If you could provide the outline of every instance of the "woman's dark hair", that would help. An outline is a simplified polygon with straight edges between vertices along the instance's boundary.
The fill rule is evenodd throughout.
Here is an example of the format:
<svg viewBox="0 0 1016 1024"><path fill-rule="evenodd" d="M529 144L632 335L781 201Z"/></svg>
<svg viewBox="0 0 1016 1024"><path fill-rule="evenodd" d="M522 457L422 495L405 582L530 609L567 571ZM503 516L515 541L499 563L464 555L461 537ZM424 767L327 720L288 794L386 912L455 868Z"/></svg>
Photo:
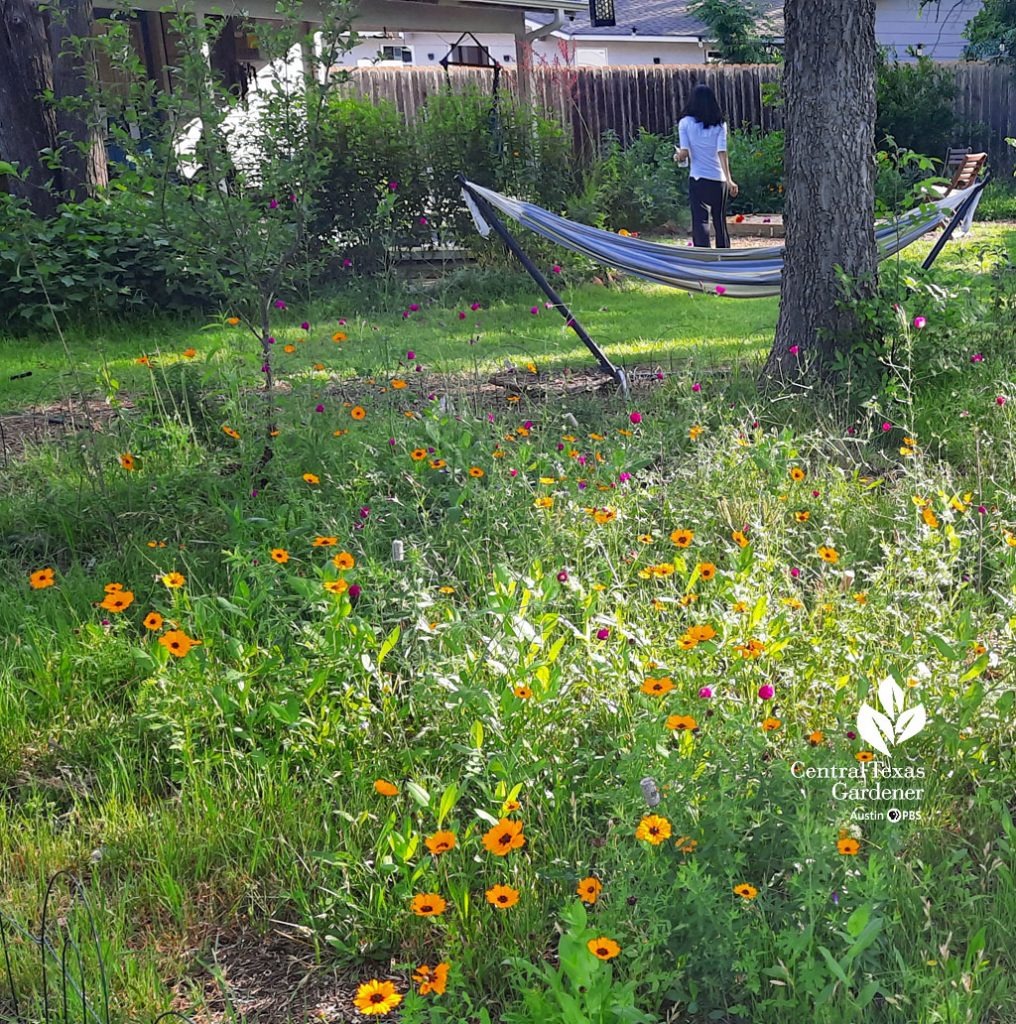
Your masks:
<svg viewBox="0 0 1016 1024"><path fill-rule="evenodd" d="M694 119L707 128L722 124L725 120L714 93L708 85L698 84L693 89L684 110L684 115Z"/></svg>

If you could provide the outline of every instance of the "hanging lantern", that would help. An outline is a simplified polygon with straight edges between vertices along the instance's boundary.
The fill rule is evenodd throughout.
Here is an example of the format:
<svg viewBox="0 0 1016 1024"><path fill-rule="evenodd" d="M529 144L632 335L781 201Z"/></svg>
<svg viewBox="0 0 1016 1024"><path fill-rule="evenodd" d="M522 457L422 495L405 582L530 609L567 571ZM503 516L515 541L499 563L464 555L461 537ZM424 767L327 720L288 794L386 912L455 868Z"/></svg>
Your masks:
<svg viewBox="0 0 1016 1024"><path fill-rule="evenodd" d="M616 25L614 0L589 0L589 10L590 20L593 27L610 27Z"/></svg>

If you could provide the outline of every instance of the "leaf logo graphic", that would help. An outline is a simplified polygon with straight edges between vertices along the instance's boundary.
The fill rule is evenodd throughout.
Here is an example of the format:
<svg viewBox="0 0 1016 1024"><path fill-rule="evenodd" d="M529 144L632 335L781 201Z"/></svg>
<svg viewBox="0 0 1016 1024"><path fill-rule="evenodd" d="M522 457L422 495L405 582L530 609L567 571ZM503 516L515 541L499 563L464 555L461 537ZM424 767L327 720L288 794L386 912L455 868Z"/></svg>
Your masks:
<svg viewBox="0 0 1016 1024"><path fill-rule="evenodd" d="M866 703L861 706L857 718L858 733L867 743L887 757L891 756L890 747L901 743L920 732L926 726L927 716L923 705L904 711L905 692L891 677L885 677L878 686L878 700L884 712L880 712Z"/></svg>

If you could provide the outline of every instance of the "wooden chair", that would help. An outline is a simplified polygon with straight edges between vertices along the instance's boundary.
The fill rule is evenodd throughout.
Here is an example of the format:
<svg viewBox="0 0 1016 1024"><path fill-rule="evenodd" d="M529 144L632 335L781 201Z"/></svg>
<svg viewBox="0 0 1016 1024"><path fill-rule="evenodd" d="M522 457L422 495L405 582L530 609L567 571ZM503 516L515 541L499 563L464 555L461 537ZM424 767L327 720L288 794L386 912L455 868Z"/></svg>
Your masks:
<svg viewBox="0 0 1016 1024"><path fill-rule="evenodd" d="M942 171L944 177L951 178L962 163L964 158L972 152L972 147L951 147L947 149Z"/></svg>
<svg viewBox="0 0 1016 1024"><path fill-rule="evenodd" d="M987 153L972 153L968 151L956 166L951 182L948 186L932 186L932 191L941 198L954 191L962 190L969 187L975 183L987 159Z"/></svg>

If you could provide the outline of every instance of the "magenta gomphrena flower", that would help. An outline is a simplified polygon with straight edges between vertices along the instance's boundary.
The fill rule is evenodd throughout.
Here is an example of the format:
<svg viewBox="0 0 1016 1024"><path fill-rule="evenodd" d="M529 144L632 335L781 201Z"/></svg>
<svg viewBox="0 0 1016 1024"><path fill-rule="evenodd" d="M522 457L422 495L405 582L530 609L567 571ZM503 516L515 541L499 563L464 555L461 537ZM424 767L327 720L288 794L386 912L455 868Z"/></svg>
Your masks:
<svg viewBox="0 0 1016 1024"><path fill-rule="evenodd" d="M799 354L799 346L795 344L795 345L790 346L788 350L790 354L795 355L795 356Z"/></svg>
<svg viewBox="0 0 1016 1024"><path fill-rule="evenodd" d="M926 326L927 322L925 317L921 316L916 316L913 321L913 327L919 330L922 329Z"/></svg>
<svg viewBox="0 0 1016 1024"><path fill-rule="evenodd" d="M389 438L388 442L390 446L394 447L397 443L395 438Z"/></svg>
<svg viewBox="0 0 1016 1024"><path fill-rule="evenodd" d="M773 686L767 683L759 687L758 691L758 695L761 700L770 700L774 697L775 691Z"/></svg>
<svg viewBox="0 0 1016 1024"><path fill-rule="evenodd" d="M661 371L657 371L656 375L656 379L659 380L663 380L664 378L664 373Z"/></svg>
<svg viewBox="0 0 1016 1024"><path fill-rule="evenodd" d="M277 208L279 204L274 198L269 201L269 209L273 210Z"/></svg>
<svg viewBox="0 0 1016 1024"><path fill-rule="evenodd" d="M1006 396L1002 395L998 395L995 400L998 406L1004 406L1007 400Z"/></svg>
<svg viewBox="0 0 1016 1024"><path fill-rule="evenodd" d="M513 468L509 470L509 475L513 478L517 477L519 473L518 469Z"/></svg>
<svg viewBox="0 0 1016 1024"><path fill-rule="evenodd" d="M530 308L530 313L533 315L537 315L539 312L539 308L536 306L534 306Z"/></svg>
<svg viewBox="0 0 1016 1024"><path fill-rule="evenodd" d="M424 215L419 218L419 224L422 226L427 226L428 220Z"/></svg>
<svg viewBox="0 0 1016 1024"><path fill-rule="evenodd" d="M883 432L889 432L892 428L892 424L888 422L882 422L881 428Z"/></svg>
<svg viewBox="0 0 1016 1024"><path fill-rule="evenodd" d="M277 342L274 336L270 336L266 339L268 345L273 345Z"/></svg>
<svg viewBox="0 0 1016 1024"><path fill-rule="evenodd" d="M553 273L558 274L562 273L562 269L560 265L555 264L552 268Z"/></svg>
<svg viewBox="0 0 1016 1024"><path fill-rule="evenodd" d="M348 589L347 593L350 600L354 601L358 599L362 591L361 585L356 584L352 584Z"/></svg>
<svg viewBox="0 0 1016 1024"><path fill-rule="evenodd" d="M984 361L984 357L982 353L977 353L972 355L970 361L973 363L979 363Z"/></svg>
<svg viewBox="0 0 1016 1024"><path fill-rule="evenodd" d="M556 578L559 582L563 583L568 582L569 576L566 570L562 570L557 573Z"/></svg>
<svg viewBox="0 0 1016 1024"><path fill-rule="evenodd" d="M352 260L348 258L344 258L341 265L345 268L351 268L353 265Z"/></svg>
<svg viewBox="0 0 1016 1024"><path fill-rule="evenodd" d="M722 295L726 293L727 289L722 285L718 285L715 289L716 295Z"/></svg>
<svg viewBox="0 0 1016 1024"><path fill-rule="evenodd" d="M982 504L977 506L977 511L979 515L986 515L988 511L987 507Z"/></svg>
<svg viewBox="0 0 1016 1024"><path fill-rule="evenodd" d="M402 314L403 319L408 319L410 315L410 313L408 310L404 310Z"/></svg>
<svg viewBox="0 0 1016 1024"><path fill-rule="evenodd" d="M275 300L274 305L276 309L282 310L286 309L286 303L282 300Z"/></svg>
<svg viewBox="0 0 1016 1024"><path fill-rule="evenodd" d="M421 308L419 304L415 303L411 303L408 309L412 312L418 312Z"/></svg>
<svg viewBox="0 0 1016 1024"><path fill-rule="evenodd" d="M713 693L712 689L709 687L702 687L698 692L698 696L703 699L708 699L712 697Z"/></svg>
<svg viewBox="0 0 1016 1024"><path fill-rule="evenodd" d="M325 409L324 405L320 403L316 405L315 410L316 413L324 413Z"/></svg>
<svg viewBox="0 0 1016 1024"><path fill-rule="evenodd" d="M396 191L399 183L396 181L390 181L388 184L389 189L392 191Z"/></svg>
<svg viewBox="0 0 1016 1024"><path fill-rule="evenodd" d="M596 636L597 639L603 641L608 639L610 635L610 631L609 628L602 628L597 631Z"/></svg>
<svg viewBox="0 0 1016 1024"><path fill-rule="evenodd" d="M792 567L790 570L790 575L794 578L798 578L801 574L800 568L796 567Z"/></svg>
<svg viewBox="0 0 1016 1024"><path fill-rule="evenodd" d="M697 382L692 385L692 391L696 393L701 392L702 388L702 384Z"/></svg>
<svg viewBox="0 0 1016 1024"><path fill-rule="evenodd" d="M820 491L816 489L811 492L812 499L813 498L819 498L821 493Z"/></svg>
<svg viewBox="0 0 1016 1024"><path fill-rule="evenodd" d="M554 304L548 301L544 303L544 308L547 309L552 309L554 308Z"/></svg>
<svg viewBox="0 0 1016 1024"><path fill-rule="evenodd" d="M339 319L338 321L338 325L341 326L345 326L346 324L346 320L344 319Z"/></svg>
<svg viewBox="0 0 1016 1024"><path fill-rule="evenodd" d="M361 507L359 510L359 515L360 519L364 520L368 518L370 514L370 507Z"/></svg>
<svg viewBox="0 0 1016 1024"><path fill-rule="evenodd" d="M300 325L302 330L306 331L310 329L310 326L308 322L304 322Z"/></svg>
<svg viewBox="0 0 1016 1024"><path fill-rule="evenodd" d="M642 414L636 411L631 413L629 417L631 423L638 426L642 421Z"/></svg>
<svg viewBox="0 0 1016 1024"><path fill-rule="evenodd" d="M463 311L459 311L458 314L458 319L462 320L466 319L466 313Z"/></svg>
<svg viewBox="0 0 1016 1024"><path fill-rule="evenodd" d="M269 373L270 372L270 368L269 364L265 363L266 364L263 364L261 368L261 372L265 373Z"/></svg>
<svg viewBox="0 0 1016 1024"><path fill-rule="evenodd" d="M408 350L406 356L407 361L414 361L416 357L415 350Z"/></svg>
<svg viewBox="0 0 1016 1024"><path fill-rule="evenodd" d="M622 472L619 476L619 482L624 483L629 482L632 478L632 474L628 472Z"/></svg>

